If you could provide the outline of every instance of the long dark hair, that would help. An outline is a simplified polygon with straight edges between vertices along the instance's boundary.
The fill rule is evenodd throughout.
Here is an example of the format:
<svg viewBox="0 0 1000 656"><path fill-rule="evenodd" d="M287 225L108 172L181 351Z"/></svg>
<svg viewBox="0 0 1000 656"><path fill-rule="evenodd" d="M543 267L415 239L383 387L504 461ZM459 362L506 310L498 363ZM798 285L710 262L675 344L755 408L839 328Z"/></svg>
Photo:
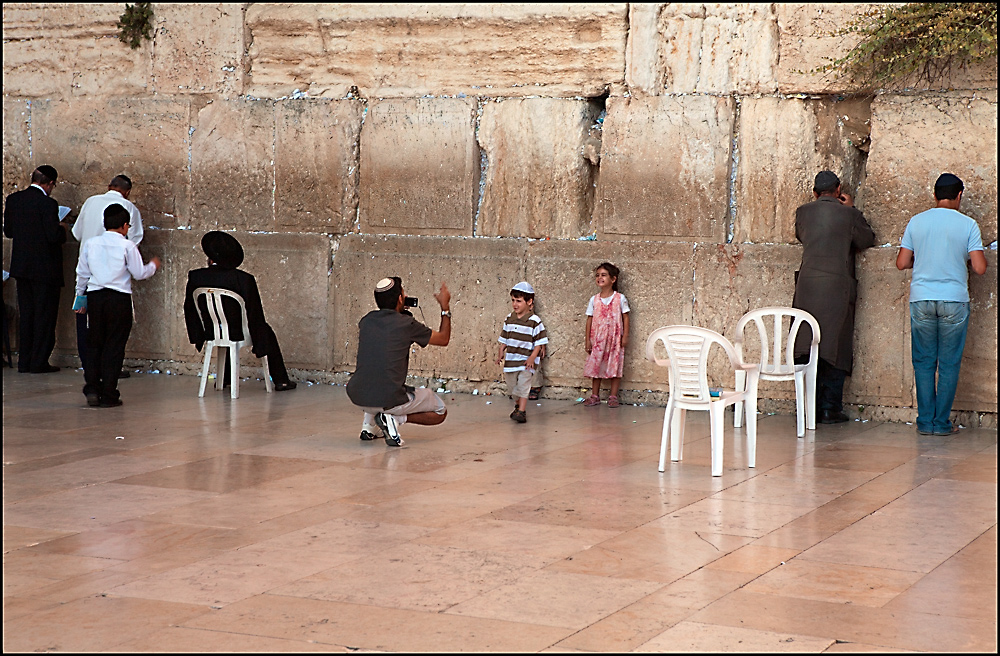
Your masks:
<svg viewBox="0 0 1000 656"><path fill-rule="evenodd" d="M595 274L600 269L605 269L610 276L615 279L612 285L613 292L618 292L618 282L620 271L618 267L608 262L603 262L593 269Z"/></svg>

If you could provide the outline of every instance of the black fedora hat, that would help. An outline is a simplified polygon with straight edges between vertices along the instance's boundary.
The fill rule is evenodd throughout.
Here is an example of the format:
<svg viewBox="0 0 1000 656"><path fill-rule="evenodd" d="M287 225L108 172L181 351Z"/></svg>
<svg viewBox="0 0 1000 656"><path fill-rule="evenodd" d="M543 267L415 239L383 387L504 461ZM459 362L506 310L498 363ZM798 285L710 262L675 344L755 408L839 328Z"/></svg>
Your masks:
<svg viewBox="0 0 1000 656"><path fill-rule="evenodd" d="M230 234L220 231L209 231L203 237L201 243L205 254L215 263L223 268L235 269L241 264L244 258L244 251L238 240Z"/></svg>

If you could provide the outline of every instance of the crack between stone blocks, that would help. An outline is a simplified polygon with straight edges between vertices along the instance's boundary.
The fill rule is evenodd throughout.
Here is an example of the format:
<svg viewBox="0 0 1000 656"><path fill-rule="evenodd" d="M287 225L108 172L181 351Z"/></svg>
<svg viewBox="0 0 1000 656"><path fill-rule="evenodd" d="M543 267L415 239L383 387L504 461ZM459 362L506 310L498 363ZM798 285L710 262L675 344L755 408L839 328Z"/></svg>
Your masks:
<svg viewBox="0 0 1000 656"><path fill-rule="evenodd" d="M729 203L727 244L734 243L735 227L737 215L737 174L740 160L739 143L739 124L741 112L741 100L737 94L733 94L734 107L733 118L733 127L731 137L730 171L729 180Z"/></svg>
<svg viewBox="0 0 1000 656"><path fill-rule="evenodd" d="M478 237L478 225L485 194L486 180L489 163L485 148L481 144L479 140L479 134L484 106L487 101L482 97L477 97L477 104L474 125L474 136L475 142L480 151L480 175L478 189L478 195L472 229L472 237Z"/></svg>

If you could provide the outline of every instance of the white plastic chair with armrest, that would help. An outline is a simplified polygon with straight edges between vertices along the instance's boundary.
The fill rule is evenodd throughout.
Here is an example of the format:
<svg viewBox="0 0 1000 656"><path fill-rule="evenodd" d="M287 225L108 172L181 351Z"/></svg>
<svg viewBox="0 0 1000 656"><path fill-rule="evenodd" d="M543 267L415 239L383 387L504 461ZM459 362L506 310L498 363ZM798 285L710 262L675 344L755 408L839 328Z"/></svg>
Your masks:
<svg viewBox="0 0 1000 656"><path fill-rule="evenodd" d="M199 297L205 297L209 317L212 324L214 339L207 341L205 345L205 356L202 370L199 397L204 397L212 355L215 348L230 348L231 399L239 399L240 365L239 354L242 347L252 345L244 300L240 295L225 289L203 287L195 289L193 293L196 306L200 314ZM223 307L223 300L227 296L239 304L242 320L243 340L235 341L231 340L228 322ZM224 360L220 351L216 366L216 390L224 389ZM263 356L262 363L266 392L271 393L274 388L270 375L267 356Z"/></svg>
<svg viewBox="0 0 1000 656"><path fill-rule="evenodd" d="M756 433L756 401L758 374L758 365L744 365L739 363L735 349L727 339L718 333L699 327L677 325L658 328L649 336L646 346L647 359L660 366L669 366L669 396L663 423L659 464L659 471L664 472L667 445L669 440L672 461L680 461L682 457L685 415L687 410L709 410L711 429L711 476L721 476L723 469L724 435L724 408L741 400L746 403L748 412L746 436L749 468L755 467ZM709 351L713 344L718 344L725 352L734 370L742 370L748 375L744 391L727 390L723 389L720 396L713 398L710 392L707 375ZM655 356L655 344L661 341L669 357L666 361Z"/></svg>
<svg viewBox="0 0 1000 656"><path fill-rule="evenodd" d="M816 422L815 410L816 382L820 333L818 321L809 313L803 310L789 307L767 307L749 312L739 320L734 338L734 344L740 363L745 362L744 347L745 328L752 322L757 329L761 351L759 378L763 380L785 381L794 380L796 395L797 437L803 437L806 429L815 430ZM797 334L803 323L808 324L813 332L808 364L794 364L794 347ZM744 403L738 402L734 408L734 427L741 427ZM735 384L738 391L745 388L746 373L738 369L735 374ZM786 332L783 328L783 317L790 317L790 327Z"/></svg>

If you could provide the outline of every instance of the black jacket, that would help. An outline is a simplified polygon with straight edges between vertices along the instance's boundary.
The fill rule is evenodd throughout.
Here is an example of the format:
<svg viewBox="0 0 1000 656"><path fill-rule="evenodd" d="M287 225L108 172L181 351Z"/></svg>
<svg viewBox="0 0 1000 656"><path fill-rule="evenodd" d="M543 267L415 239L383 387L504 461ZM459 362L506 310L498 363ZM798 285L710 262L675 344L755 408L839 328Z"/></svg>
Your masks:
<svg viewBox="0 0 1000 656"><path fill-rule="evenodd" d="M63 245L67 240L67 232L60 223L58 216L58 203L34 186L12 193L7 197L4 212L3 234L12 239L10 274L15 278L42 281L63 287Z"/></svg>
<svg viewBox="0 0 1000 656"><path fill-rule="evenodd" d="M190 342L200 351L205 342L214 338L211 329L211 324L204 299L200 299L199 308L195 308L194 290L200 287L214 287L233 291L242 297L246 307L248 326L253 344L252 351L255 356L262 357L268 353L271 347L270 341L273 334L266 322L258 289L254 276L239 269L227 269L215 266L189 271L184 304L184 315ZM242 321L238 305L230 299L223 299L223 305L229 326L231 339L238 341L243 339ZM206 317L203 323L201 316Z"/></svg>

